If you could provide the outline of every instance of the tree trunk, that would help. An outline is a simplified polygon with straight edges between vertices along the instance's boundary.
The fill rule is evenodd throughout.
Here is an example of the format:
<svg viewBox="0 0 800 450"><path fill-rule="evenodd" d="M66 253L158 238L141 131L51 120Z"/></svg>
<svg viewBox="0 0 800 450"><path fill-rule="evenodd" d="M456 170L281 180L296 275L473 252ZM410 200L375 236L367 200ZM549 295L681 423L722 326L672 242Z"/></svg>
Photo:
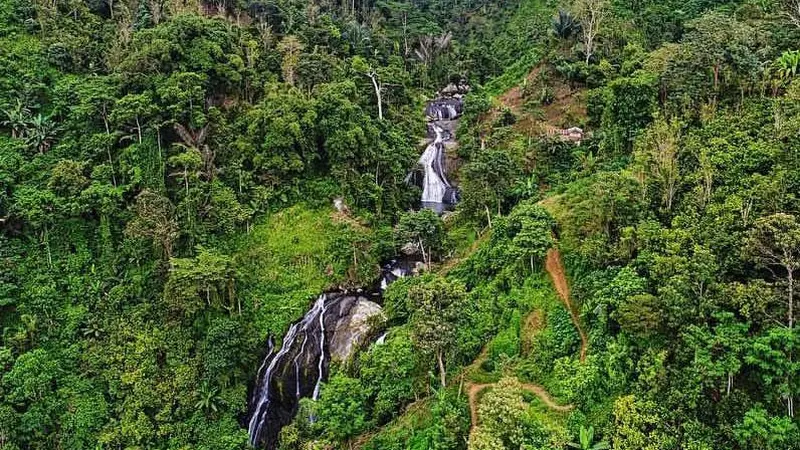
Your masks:
<svg viewBox="0 0 800 450"><path fill-rule="evenodd" d="M52 255L49 243L49 233L46 225L43 230L42 238L45 245L46 252L48 261L48 267L52 268Z"/></svg>
<svg viewBox="0 0 800 450"><path fill-rule="evenodd" d="M787 267L788 294L788 319L789 329L792 330L793 328L793 321L794 323L793 316L793 269Z"/></svg>
<svg viewBox="0 0 800 450"><path fill-rule="evenodd" d="M423 262L426 264L426 268L429 267L429 263L428 258L429 258L426 254L423 242L422 241L419 237L418 241L423 258Z"/></svg>
<svg viewBox="0 0 800 450"><path fill-rule="evenodd" d="M110 146L106 146L107 153L109 164L111 168L112 172L112 182L115 188L117 187L117 183L115 175L115 171L114 169ZM102 116L107 136L111 136L106 110L106 106L104 103L103 108L103 112Z"/></svg>
<svg viewBox="0 0 800 450"><path fill-rule="evenodd" d="M383 120L382 103L381 88L377 80L377 75L373 72L371 72L366 75L371 79L374 88L377 100L378 108L378 112L379 120Z"/></svg>
<svg viewBox="0 0 800 450"><path fill-rule="evenodd" d="M402 23L402 27L404 43L404 57L406 57L407 58L410 52L407 31L407 13L404 13L403 16Z"/></svg>
<svg viewBox="0 0 800 450"><path fill-rule="evenodd" d="M788 320L790 333L793 329L793 270L787 264L788 297ZM787 373L787 385L789 389L787 397L788 416L794 418L793 405L793 396L791 386L792 383L791 372ZM789 352L789 362L791 367L793 360L793 353L791 349Z"/></svg>
<svg viewBox="0 0 800 450"><path fill-rule="evenodd" d="M437 359L439 368L440 376L441 387L444 388L446 387L446 372L443 358L442 351L441 350L437 350Z"/></svg>

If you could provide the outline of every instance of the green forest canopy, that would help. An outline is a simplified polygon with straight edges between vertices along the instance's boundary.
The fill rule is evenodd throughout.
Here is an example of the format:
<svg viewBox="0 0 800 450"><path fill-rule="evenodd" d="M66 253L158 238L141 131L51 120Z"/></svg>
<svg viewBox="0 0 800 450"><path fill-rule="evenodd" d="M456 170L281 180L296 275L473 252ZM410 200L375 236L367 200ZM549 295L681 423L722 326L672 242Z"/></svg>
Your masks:
<svg viewBox="0 0 800 450"><path fill-rule="evenodd" d="M281 434L281 448L448 449L800 449L793 394L800 394L794 279L800 267L800 8L798 0L665 0L354 1L0 0L0 449L245 449L247 396L264 353L267 335L281 336L323 289L372 283L380 265L412 236L433 252L426 275L392 284L384 299L388 333L385 344L369 347L347 364L334 368L318 402L304 402L304 412ZM425 102L447 83L465 80L471 87L452 156L463 200L445 220L409 210L417 206L420 190L403 182L419 154ZM574 311L567 310L545 271L545 254L554 246L564 258ZM578 146L544 131L574 126L587 132ZM488 385L476 398L479 423L472 427L468 388ZM351 212L332 214L331 201L341 196ZM582 361L578 325L588 336L587 357ZM565 408L554 410L531 385ZM382 96L377 97L370 76L380 80Z"/></svg>

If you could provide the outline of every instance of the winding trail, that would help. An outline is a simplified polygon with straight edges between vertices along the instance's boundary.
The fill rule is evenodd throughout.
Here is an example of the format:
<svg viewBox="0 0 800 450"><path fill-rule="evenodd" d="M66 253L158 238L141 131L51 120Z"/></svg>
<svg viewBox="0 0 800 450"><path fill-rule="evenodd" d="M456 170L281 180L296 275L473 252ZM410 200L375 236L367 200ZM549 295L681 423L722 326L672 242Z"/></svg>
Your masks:
<svg viewBox="0 0 800 450"><path fill-rule="evenodd" d="M478 409L478 398L481 392L497 383L474 383L467 380L465 383L470 411L471 421L471 433L478 425L479 418ZM521 383L522 389L535 395L549 408L554 411L560 412L564 412L572 410L574 405L560 405L554 401L550 395L543 386L531 383ZM530 337L537 333L544 324L541 310L533 310L526 318L523 334ZM478 356L469 366L465 367L462 376L467 375L472 372L480 369L482 365L488 357L488 344L482 350Z"/></svg>
<svg viewBox="0 0 800 450"><path fill-rule="evenodd" d="M585 361L588 345L588 339L584 330L581 325L579 317L570 299L570 295L569 286L566 277L564 268L559 251L555 248L551 248L547 253L545 266L548 273L552 279L556 290L559 296L569 312L574 325L578 332L581 340L580 357L581 362Z"/></svg>
<svg viewBox="0 0 800 450"><path fill-rule="evenodd" d="M549 408L554 411L561 412L566 412L573 409L573 405L559 405L552 399L547 391L540 385L529 383L521 383L522 389L535 395ZM478 409L477 411L478 396L484 389L492 387L495 383L488 383L486 384L471 384L468 389L468 394L471 416L472 430L478 425Z"/></svg>

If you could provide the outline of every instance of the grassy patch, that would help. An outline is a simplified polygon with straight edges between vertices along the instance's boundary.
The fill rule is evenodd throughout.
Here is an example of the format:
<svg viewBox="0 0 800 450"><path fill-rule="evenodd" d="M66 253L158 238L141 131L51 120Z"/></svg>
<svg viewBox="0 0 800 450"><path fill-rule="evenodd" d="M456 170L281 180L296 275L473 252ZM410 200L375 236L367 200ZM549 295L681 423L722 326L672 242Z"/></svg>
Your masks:
<svg viewBox="0 0 800 450"><path fill-rule="evenodd" d="M304 314L312 300L325 290L352 281L363 281L356 275L356 280L352 280L353 274L360 274L359 266L366 272L360 278L368 279L377 268L377 261L370 256L368 244L371 230L355 225L350 221L334 220L329 210L315 210L300 206L295 206L271 215L249 233L230 244L242 282L239 291L244 301L252 304L257 316L257 329L274 334L281 334L289 324Z"/></svg>

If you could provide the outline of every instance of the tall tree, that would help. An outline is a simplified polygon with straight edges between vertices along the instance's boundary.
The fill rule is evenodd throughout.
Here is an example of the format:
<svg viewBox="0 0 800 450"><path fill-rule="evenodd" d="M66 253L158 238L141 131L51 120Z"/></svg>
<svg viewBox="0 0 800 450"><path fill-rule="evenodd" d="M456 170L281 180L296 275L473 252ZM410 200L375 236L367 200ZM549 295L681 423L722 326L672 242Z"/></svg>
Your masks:
<svg viewBox="0 0 800 450"><path fill-rule="evenodd" d="M596 41L601 26L609 11L609 2L606 0L577 0L574 6L575 12L580 21L580 29L584 47L585 61L588 64L595 51Z"/></svg>
<svg viewBox="0 0 800 450"><path fill-rule="evenodd" d="M786 302L787 306L787 328L791 332L794 326L794 274L800 267L800 225L792 214L778 213L757 219L747 238L745 251L756 264L769 270L777 277L785 277L787 288ZM789 416L793 418L793 398L790 392L787 398L787 407ZM788 353L788 360L792 361L793 356L791 350ZM776 268L783 271L782 275L774 272ZM789 380L787 384L791 385L793 380Z"/></svg>
<svg viewBox="0 0 800 450"><path fill-rule="evenodd" d="M637 142L635 158L637 162L656 182L661 190L662 204L668 212L672 208L680 177L679 162L680 150L681 124L675 119L669 121L662 119L656 121Z"/></svg>
<svg viewBox="0 0 800 450"><path fill-rule="evenodd" d="M296 36L292 35L287 35L278 44L277 48L282 53L283 57L281 65L284 81L288 84L294 86L295 82L295 71L300 60L300 55L304 48L304 46Z"/></svg>
<svg viewBox="0 0 800 450"><path fill-rule="evenodd" d="M446 368L445 361L446 353L453 348L459 323L465 321L463 315L465 310L466 294L464 286L458 283L439 276L430 276L421 283L411 287L408 292L409 301L415 310L411 318L412 330L412 338L416 346L426 353L434 357L438 366L441 386L446 387Z"/></svg>

